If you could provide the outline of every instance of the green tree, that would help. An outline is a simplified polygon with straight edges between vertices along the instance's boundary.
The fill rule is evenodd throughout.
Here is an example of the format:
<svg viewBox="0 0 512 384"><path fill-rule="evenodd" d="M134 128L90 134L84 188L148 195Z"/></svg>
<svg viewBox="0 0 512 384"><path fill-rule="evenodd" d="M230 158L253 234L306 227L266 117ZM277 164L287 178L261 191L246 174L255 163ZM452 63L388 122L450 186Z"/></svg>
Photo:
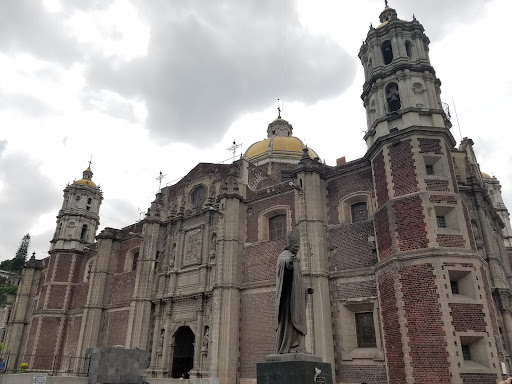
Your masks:
<svg viewBox="0 0 512 384"><path fill-rule="evenodd" d="M28 250L30 243L30 235L27 233L22 239L20 243L20 245L13 260L12 267L12 271L17 272L21 272L25 264L27 258Z"/></svg>

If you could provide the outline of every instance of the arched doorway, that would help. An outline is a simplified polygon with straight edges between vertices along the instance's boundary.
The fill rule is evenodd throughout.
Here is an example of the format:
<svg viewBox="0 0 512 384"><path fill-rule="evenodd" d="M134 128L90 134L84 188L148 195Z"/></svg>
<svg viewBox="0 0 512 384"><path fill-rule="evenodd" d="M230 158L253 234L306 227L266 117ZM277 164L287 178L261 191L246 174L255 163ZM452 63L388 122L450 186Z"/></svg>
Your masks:
<svg viewBox="0 0 512 384"><path fill-rule="evenodd" d="M182 326L176 331L174 338L174 348L171 378L181 378L184 374L186 379L190 378L188 373L193 367L195 336L189 326Z"/></svg>

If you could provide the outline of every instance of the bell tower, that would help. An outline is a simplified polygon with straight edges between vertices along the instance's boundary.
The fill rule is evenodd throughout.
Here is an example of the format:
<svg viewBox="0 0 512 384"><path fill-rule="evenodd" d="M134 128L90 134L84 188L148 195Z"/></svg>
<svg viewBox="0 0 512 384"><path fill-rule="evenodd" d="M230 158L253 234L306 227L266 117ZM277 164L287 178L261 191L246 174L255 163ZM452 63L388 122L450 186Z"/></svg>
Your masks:
<svg viewBox="0 0 512 384"><path fill-rule="evenodd" d="M359 54L365 73L362 98L367 115L368 128L364 137L368 148L367 157L371 162L375 195L374 227L378 260L375 270L388 378L389 383L444 383L497 382L504 359L500 336L493 307L492 286L504 287L504 272L490 282L488 272L502 270L494 254L485 261L478 254L470 222L470 211L456 177L452 156L456 143L450 131L451 125L440 98L440 82L427 54L429 41L422 26L414 17L412 21L399 20L396 11L388 6L386 1L386 7L380 15L380 24L376 29L371 26ZM478 317L478 325L472 321Z"/></svg>
<svg viewBox="0 0 512 384"><path fill-rule="evenodd" d="M92 180L93 173L89 165L87 169L83 172L83 178L79 180L75 181L64 189L64 199L62 207L57 216L57 224L53 239L51 241L50 252L57 249L63 249L67 250L72 249L82 251L87 244L94 242L94 238L99 225L99 211L102 199L103 199L101 190Z"/></svg>
<svg viewBox="0 0 512 384"><path fill-rule="evenodd" d="M425 35L423 26L418 22L414 16L412 21L405 21L398 19L396 11L388 6L386 1L386 7L379 16L381 24L376 28L371 26L366 38L361 47L358 55L364 68L365 80L361 97L366 110L367 120L367 130L364 137L367 143L368 149L378 138L398 130L404 130L416 125L449 129L451 125L440 98L440 88L441 82L437 77L428 55L430 39Z"/></svg>

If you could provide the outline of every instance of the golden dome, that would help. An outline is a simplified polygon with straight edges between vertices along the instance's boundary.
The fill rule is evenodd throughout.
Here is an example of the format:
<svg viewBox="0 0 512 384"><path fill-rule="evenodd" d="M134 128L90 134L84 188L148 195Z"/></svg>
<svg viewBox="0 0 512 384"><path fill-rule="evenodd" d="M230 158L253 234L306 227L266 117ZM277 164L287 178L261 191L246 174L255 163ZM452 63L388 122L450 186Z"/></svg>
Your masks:
<svg viewBox="0 0 512 384"><path fill-rule="evenodd" d="M482 172L481 173L482 177L487 178L491 178L491 176L486 173Z"/></svg>
<svg viewBox="0 0 512 384"><path fill-rule="evenodd" d="M244 156L245 159L254 163L258 163L263 160L271 158L275 160L281 159L287 162L291 160L299 161L303 155L303 149L305 146L301 140L292 136L274 136L255 143L249 147ZM313 159L318 158L318 155L313 150L309 149L309 156Z"/></svg>
<svg viewBox="0 0 512 384"><path fill-rule="evenodd" d="M389 20L387 20L385 21L378 26L377 29L381 28L388 24L389 22Z"/></svg>
<svg viewBox="0 0 512 384"><path fill-rule="evenodd" d="M88 179L81 179L77 181L76 180L75 184L86 185L93 186L91 187L96 187L96 185L92 180Z"/></svg>

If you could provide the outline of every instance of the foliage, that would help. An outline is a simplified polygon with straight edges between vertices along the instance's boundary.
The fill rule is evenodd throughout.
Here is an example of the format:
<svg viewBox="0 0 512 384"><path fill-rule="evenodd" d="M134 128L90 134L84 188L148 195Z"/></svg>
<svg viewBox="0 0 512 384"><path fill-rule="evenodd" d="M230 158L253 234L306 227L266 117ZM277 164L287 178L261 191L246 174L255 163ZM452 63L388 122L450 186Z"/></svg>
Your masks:
<svg viewBox="0 0 512 384"><path fill-rule="evenodd" d="M28 252L28 248L30 244L30 235L27 233L22 239L20 243L20 245L13 260L12 271L17 272L21 272L25 264L27 257Z"/></svg>
<svg viewBox="0 0 512 384"><path fill-rule="evenodd" d="M27 257L28 252L28 248L30 244L30 235L27 233L22 239L19 247L14 258L0 262L0 270L15 272L20 273L24 267Z"/></svg>
<svg viewBox="0 0 512 384"><path fill-rule="evenodd" d="M6 284L7 285L0 286L0 307L2 307L6 305L8 300L8 295L16 295L18 287L16 285ZM2 348L0 345L0 350L1 352Z"/></svg>

